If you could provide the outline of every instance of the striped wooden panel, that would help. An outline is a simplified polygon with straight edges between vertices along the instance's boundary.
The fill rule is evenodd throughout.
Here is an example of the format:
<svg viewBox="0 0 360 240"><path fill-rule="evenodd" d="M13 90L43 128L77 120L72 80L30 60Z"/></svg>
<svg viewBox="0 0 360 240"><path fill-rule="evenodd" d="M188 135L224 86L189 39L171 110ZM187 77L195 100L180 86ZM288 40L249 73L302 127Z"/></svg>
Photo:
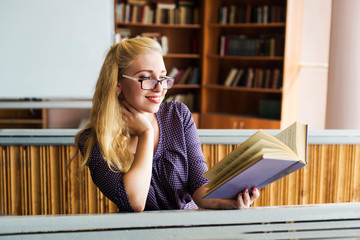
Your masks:
<svg viewBox="0 0 360 240"><path fill-rule="evenodd" d="M102 194L92 182L88 169L79 170L79 165L81 161L80 155L71 160L76 150L74 146L0 146L0 215L33 215L56 214L101 213L110 213L117 212L117 207ZM308 152L308 166L268 186L261 190L261 197L255 202L253 206L270 206L353 202L360 202L360 145L309 145ZM203 144L202 147L204 155L210 168L227 154L237 147L234 145L217 145Z"/></svg>

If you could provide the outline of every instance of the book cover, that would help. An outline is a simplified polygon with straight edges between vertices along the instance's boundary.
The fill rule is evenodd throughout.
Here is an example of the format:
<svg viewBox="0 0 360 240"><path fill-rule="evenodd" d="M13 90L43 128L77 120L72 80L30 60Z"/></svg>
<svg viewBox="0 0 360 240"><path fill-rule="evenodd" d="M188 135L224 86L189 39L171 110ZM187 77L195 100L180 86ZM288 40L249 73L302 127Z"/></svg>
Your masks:
<svg viewBox="0 0 360 240"><path fill-rule="evenodd" d="M238 83L240 83L242 76L243 78L244 69L239 69L239 70L235 77L234 81L233 81L231 86L235 86L234 87L241 85Z"/></svg>
<svg viewBox="0 0 360 240"><path fill-rule="evenodd" d="M275 136L269 134L262 130L258 131L244 142L236 149L219 162L211 169L203 174L211 181L206 185L207 189L205 198L235 198L241 192L246 189L250 189L254 187L260 189L282 178L307 165L307 125L296 122Z"/></svg>
<svg viewBox="0 0 360 240"><path fill-rule="evenodd" d="M235 77L238 72L238 69L233 67L232 67L229 72L224 82L224 86L231 86L233 81L234 81Z"/></svg>

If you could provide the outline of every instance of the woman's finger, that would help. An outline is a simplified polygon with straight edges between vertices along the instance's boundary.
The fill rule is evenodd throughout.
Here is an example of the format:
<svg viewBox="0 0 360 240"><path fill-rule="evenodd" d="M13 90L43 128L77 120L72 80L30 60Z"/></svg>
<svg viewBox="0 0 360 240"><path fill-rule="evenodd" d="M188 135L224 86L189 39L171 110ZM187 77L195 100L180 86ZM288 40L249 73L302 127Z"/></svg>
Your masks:
<svg viewBox="0 0 360 240"><path fill-rule="evenodd" d="M251 203L250 196L248 189L245 189L243 195L243 201L245 206L248 207L249 207Z"/></svg>
<svg viewBox="0 0 360 240"><path fill-rule="evenodd" d="M252 193L250 198L251 202L251 203L255 201L260 195L260 193L257 188L253 188L251 192Z"/></svg>
<svg viewBox="0 0 360 240"><path fill-rule="evenodd" d="M245 205L244 206L243 197L243 193L239 193L236 200L236 208L239 209L243 209Z"/></svg>

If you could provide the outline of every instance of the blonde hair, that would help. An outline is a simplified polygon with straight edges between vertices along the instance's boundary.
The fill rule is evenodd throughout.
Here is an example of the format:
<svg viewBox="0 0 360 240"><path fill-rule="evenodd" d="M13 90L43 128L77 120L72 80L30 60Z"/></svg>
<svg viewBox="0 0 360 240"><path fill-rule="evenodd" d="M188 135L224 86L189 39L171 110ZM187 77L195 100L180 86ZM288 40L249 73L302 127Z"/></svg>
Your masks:
<svg viewBox="0 0 360 240"><path fill-rule="evenodd" d="M83 168L88 163L91 151L96 143L99 145L102 154L111 170L116 171L127 172L130 168L133 161L133 155L130 151L129 146L130 140L130 136L122 116L116 90L118 82L118 77L128 68L132 65L134 61L139 55L154 51L163 54L162 49L158 42L149 38L143 37L129 39L123 40L119 43L112 46L108 52L105 59L99 76L97 82L96 87L92 101L92 106L88 123L75 137L75 144L79 147L80 136L86 129L91 129L91 132L84 144L84 160L82 164Z"/></svg>

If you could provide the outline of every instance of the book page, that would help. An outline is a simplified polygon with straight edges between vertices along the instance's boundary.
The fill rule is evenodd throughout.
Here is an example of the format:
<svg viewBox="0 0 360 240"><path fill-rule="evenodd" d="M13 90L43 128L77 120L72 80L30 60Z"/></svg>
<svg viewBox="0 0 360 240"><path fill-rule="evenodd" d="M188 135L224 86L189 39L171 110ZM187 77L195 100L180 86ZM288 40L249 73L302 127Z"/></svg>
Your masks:
<svg viewBox="0 0 360 240"><path fill-rule="evenodd" d="M208 194L216 189L223 184L228 181L232 178L244 171L254 164L258 162L260 160L264 158L274 157L277 159L282 159L286 160L291 159L291 158L288 153L289 152L284 152L278 149L270 148L262 148L262 149L253 155L247 160L243 162L238 166L233 171L228 173L227 175L220 178L215 181L213 180L207 184L206 185L207 189L206 194Z"/></svg>
<svg viewBox="0 0 360 240"><path fill-rule="evenodd" d="M234 161L235 159L245 151L252 145L260 139L262 134L260 130L253 135L241 144L233 151L222 159L203 175L207 178L211 179L215 176Z"/></svg>
<svg viewBox="0 0 360 240"><path fill-rule="evenodd" d="M275 137L284 143L290 148L298 155L300 160L305 163L306 155L306 150L307 138L306 140L307 132L307 125L298 123L297 121L290 126L284 130L282 131L277 135Z"/></svg>
<svg viewBox="0 0 360 240"><path fill-rule="evenodd" d="M268 149L268 152L275 152L280 155L280 154L284 155L285 154L288 158L293 159L297 159L297 155L292 152L289 152L287 147L282 145L283 144L279 144L263 139L261 139L255 143L249 148L245 151L239 156L231 163L222 169L223 170L211 179L212 180L208 185L208 187L211 187L211 185L216 184L217 181L235 173L237 173L241 171L241 167L249 161L253 159L255 155L259 152L264 149Z"/></svg>
<svg viewBox="0 0 360 240"><path fill-rule="evenodd" d="M276 143L276 144L281 145L284 150L287 149L287 151L292 152L292 150L284 143L268 133L262 130L259 130L253 135L246 140L246 141L239 145L239 147L232 152L221 160L216 164L210 170L203 174L206 178L211 179L212 179L217 175L224 169L227 167L243 153L253 145L261 139Z"/></svg>

